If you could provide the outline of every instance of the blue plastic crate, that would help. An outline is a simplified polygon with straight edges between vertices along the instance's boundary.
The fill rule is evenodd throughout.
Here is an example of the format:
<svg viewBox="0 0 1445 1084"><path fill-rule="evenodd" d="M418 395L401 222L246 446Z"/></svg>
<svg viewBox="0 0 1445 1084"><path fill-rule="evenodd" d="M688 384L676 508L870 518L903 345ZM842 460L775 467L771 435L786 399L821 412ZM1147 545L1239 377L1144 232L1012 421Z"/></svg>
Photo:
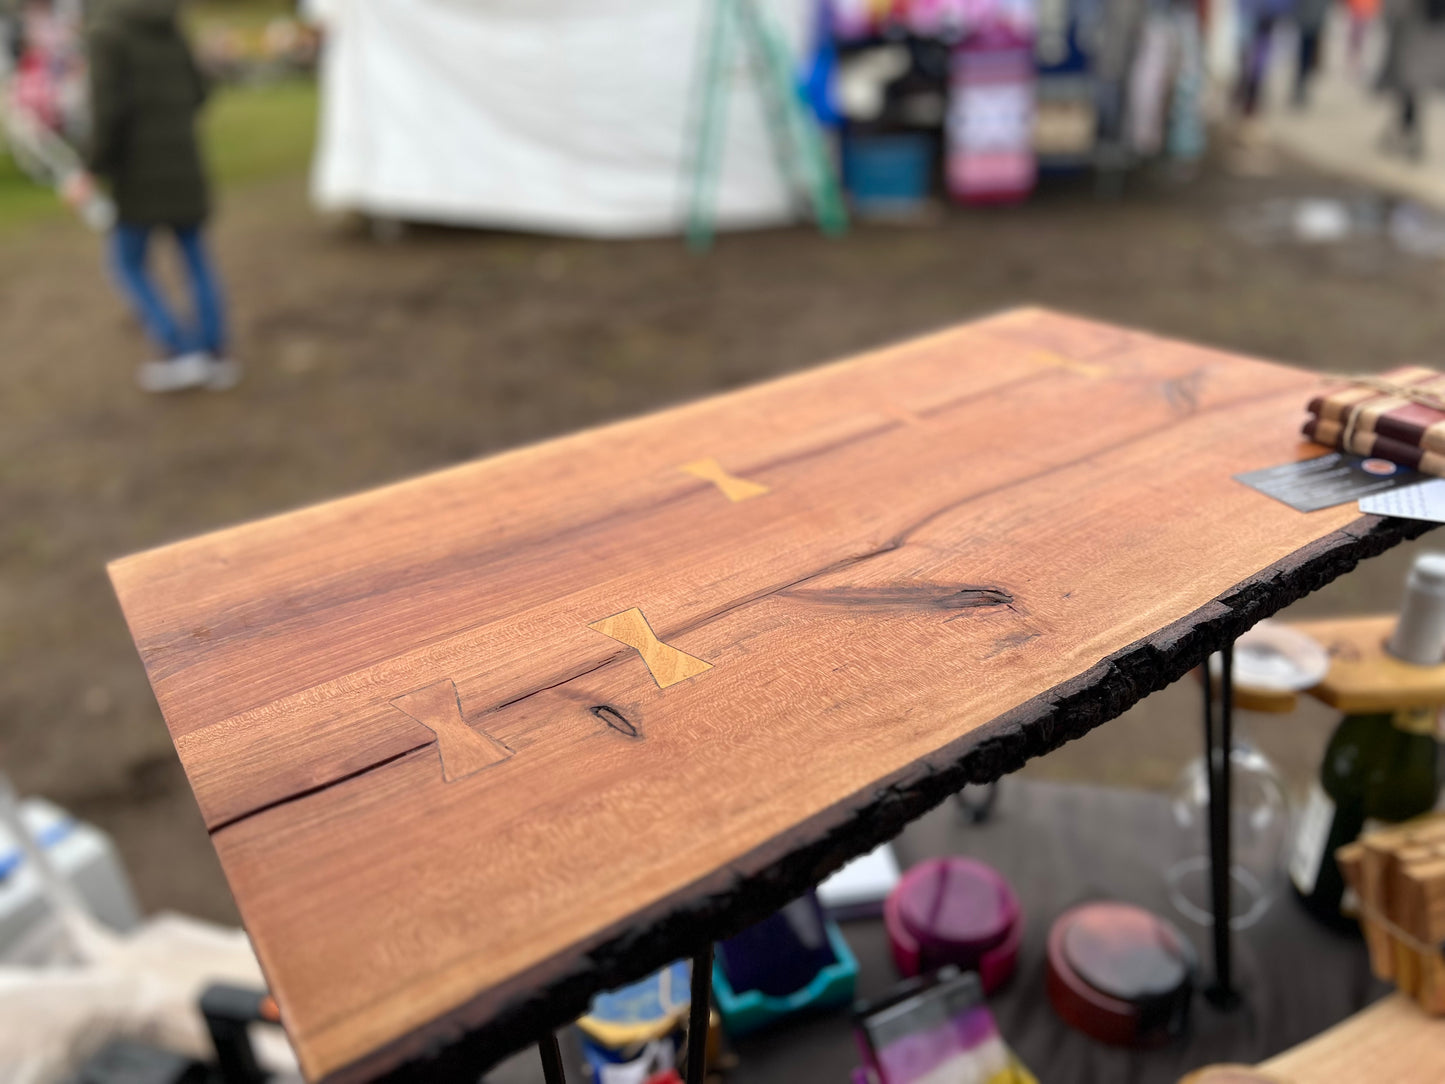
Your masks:
<svg viewBox="0 0 1445 1084"><path fill-rule="evenodd" d="M851 130L845 133L842 144L842 168L845 187L855 208L862 213L898 213L922 208L931 195L935 170L935 139L928 131L875 132L863 130Z"/></svg>

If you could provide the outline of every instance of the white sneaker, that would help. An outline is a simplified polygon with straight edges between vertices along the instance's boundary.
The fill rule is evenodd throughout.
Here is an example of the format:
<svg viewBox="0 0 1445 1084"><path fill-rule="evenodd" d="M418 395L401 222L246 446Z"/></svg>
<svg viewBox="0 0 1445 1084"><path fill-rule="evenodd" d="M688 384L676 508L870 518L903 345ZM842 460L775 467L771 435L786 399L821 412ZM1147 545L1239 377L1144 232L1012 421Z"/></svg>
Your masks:
<svg viewBox="0 0 1445 1084"><path fill-rule="evenodd" d="M166 360L145 362L137 371L136 380L142 390L153 393L167 393L206 386L210 379L210 366L204 354L190 353Z"/></svg>
<svg viewBox="0 0 1445 1084"><path fill-rule="evenodd" d="M205 355L208 374L206 381L207 388L214 391L225 391L235 387L241 380L242 368L239 362L229 358Z"/></svg>

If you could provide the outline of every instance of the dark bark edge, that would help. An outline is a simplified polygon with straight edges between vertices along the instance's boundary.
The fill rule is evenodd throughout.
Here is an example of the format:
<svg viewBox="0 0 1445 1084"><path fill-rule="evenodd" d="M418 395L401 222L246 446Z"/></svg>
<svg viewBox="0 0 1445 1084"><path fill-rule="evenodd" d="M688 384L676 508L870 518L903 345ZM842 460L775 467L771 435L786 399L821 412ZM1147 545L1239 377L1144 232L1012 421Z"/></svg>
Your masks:
<svg viewBox="0 0 1445 1084"><path fill-rule="evenodd" d="M897 835L904 827L968 784L989 783L1117 716L1149 694L1173 683L1254 624L1351 570L1362 560L1424 534L1433 524L1366 515L1281 560L1177 622L1101 660L1098 664L817 816L679 894L631 917L628 923L477 998L421 1031L394 1042L327 1078L328 1084L384 1079L392 1084L457 1080L472 1084L491 1066L582 1014L594 993L623 984L679 958L690 957L699 944L731 935L778 909L848 861Z"/></svg>

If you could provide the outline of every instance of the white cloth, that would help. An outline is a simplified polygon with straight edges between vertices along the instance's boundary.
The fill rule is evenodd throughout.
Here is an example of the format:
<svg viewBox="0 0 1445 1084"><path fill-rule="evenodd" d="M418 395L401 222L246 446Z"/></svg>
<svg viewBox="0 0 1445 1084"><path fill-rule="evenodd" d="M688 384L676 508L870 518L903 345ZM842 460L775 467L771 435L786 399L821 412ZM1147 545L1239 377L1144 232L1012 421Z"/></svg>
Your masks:
<svg viewBox="0 0 1445 1084"><path fill-rule="evenodd" d="M201 992L214 981L264 989L261 972L244 933L173 914L162 914L128 935L115 935L87 922L85 963L29 967L0 965L0 1080L8 1084L48 1084L65 1078L112 1037L142 1040L193 1057L214 1057L210 1039L197 1005ZM277 1080L298 1079L295 1058L279 1029L256 1028L252 1037L263 1065L284 1075Z"/></svg>
<svg viewBox="0 0 1445 1084"><path fill-rule="evenodd" d="M712 13L712 0L310 0L310 13L324 26L321 132L313 172L313 197L320 207L426 220L604 236L648 235L678 231L686 222L696 109L704 65L702 22ZM777 168L754 75L735 32L723 115L727 133L714 203L718 227L772 224L790 219L793 208ZM810 36L811 0L765 0L758 6L784 32L799 58Z"/></svg>

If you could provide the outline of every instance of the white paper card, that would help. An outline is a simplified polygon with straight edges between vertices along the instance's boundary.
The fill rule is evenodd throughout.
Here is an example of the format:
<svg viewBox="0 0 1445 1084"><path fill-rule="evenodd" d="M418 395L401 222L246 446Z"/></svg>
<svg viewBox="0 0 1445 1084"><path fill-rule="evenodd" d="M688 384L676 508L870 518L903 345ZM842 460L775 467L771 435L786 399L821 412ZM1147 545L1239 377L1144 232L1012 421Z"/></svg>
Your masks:
<svg viewBox="0 0 1445 1084"><path fill-rule="evenodd" d="M825 908L834 909L850 907L870 902L881 902L898 883L900 878L900 868L889 844L885 844L847 864L819 885L817 891L819 900Z"/></svg>
<svg viewBox="0 0 1445 1084"><path fill-rule="evenodd" d="M1364 513L1445 523L1445 479L1438 479L1394 489L1370 495L1359 500L1359 510Z"/></svg>

